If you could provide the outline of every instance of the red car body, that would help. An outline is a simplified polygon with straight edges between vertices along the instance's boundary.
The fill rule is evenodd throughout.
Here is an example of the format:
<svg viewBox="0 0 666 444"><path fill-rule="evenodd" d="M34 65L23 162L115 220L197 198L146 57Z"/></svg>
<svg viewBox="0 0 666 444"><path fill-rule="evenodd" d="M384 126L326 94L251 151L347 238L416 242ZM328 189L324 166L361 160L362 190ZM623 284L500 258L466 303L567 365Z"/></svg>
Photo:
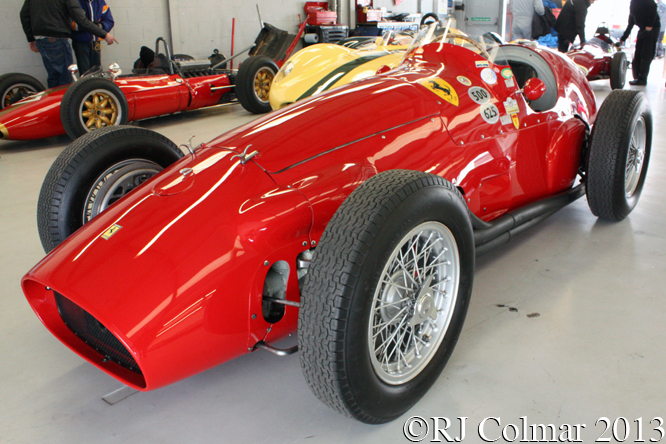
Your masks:
<svg viewBox="0 0 666 444"><path fill-rule="evenodd" d="M126 97L128 108L128 121L137 120L201 108L218 104L223 94L232 91L233 85L226 73L212 75L184 78L177 74L163 74L136 76L131 75L118 77L114 81ZM65 130L61 122L60 104L69 85L45 90L0 111L0 136L5 139L16 140L26 140L50 137L65 134ZM211 87L229 87L214 90Z"/></svg>
<svg viewBox="0 0 666 444"><path fill-rule="evenodd" d="M621 51L616 49L613 39L607 35L603 34L596 34L595 37L589 40L580 48L571 50L567 54L584 73L589 81L605 79L610 79L612 88L623 88L625 82L627 65L626 55Z"/></svg>
<svg viewBox="0 0 666 444"><path fill-rule="evenodd" d="M594 95L581 72L568 59L552 51L507 45L522 60L538 59L540 65L550 67L550 79L556 86L547 110L535 111L527 103L508 64L497 65L461 46L430 44L396 70L324 93L269 114L219 137L173 165L92 220L53 251L25 276L21 284L30 304L47 328L71 349L96 366L134 388L148 390L170 384L253 350L257 342L273 343L296 331L298 309L288 305L281 320L269 323L262 315L262 290L269 265L283 260L290 266L285 299L297 302L300 298L296 264L298 255L316 245L333 214L354 189L373 175L397 168L423 171L446 178L463 190L468 209L482 221L491 221L525 205L572 189L580 166L583 142L597 112ZM92 337L82 340L63 320L63 312L69 310L114 340L119 355L109 359L108 348ZM472 99L471 87L491 93L484 107ZM174 87L174 103L184 107L188 91ZM449 90L441 95L426 84L430 79ZM484 109L497 110L502 117L497 119L483 114ZM139 94L151 88L138 88L134 108L139 113ZM242 154L257 150L251 160ZM207 85L198 87L208 96Z"/></svg>

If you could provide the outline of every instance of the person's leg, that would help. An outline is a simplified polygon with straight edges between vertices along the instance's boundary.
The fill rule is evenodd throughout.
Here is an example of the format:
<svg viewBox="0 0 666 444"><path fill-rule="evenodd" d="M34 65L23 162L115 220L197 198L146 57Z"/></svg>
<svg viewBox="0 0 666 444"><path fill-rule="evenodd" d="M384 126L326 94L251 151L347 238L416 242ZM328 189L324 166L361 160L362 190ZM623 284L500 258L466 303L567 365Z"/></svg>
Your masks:
<svg viewBox="0 0 666 444"><path fill-rule="evenodd" d="M45 68L47 72L47 84L48 88L52 88L59 85L60 73L57 69L51 62L53 46L47 39L37 39L36 44L40 54Z"/></svg>
<svg viewBox="0 0 666 444"><path fill-rule="evenodd" d="M640 80L640 76L641 68L640 70L641 60L641 54L643 46L643 31L639 31L634 49L634 53L631 66L632 70L633 80Z"/></svg>
<svg viewBox="0 0 666 444"><path fill-rule="evenodd" d="M87 71L91 68L90 53L89 49L90 47L90 42L84 42L73 40L72 42L72 46L76 59L76 61L79 72L81 75Z"/></svg>
<svg viewBox="0 0 666 444"><path fill-rule="evenodd" d="M640 50L637 43L636 53L639 59L638 70L638 80L646 84L651 64L655 55L657 39L658 37L659 29L653 29L651 32L644 31L638 39L641 41Z"/></svg>
<svg viewBox="0 0 666 444"><path fill-rule="evenodd" d="M558 51L564 53L568 52L570 43L566 38L562 37L562 35L558 35Z"/></svg>
<svg viewBox="0 0 666 444"><path fill-rule="evenodd" d="M101 41L97 40L90 43L90 56L91 66L101 66L101 52L102 46Z"/></svg>
<svg viewBox="0 0 666 444"><path fill-rule="evenodd" d="M71 75L68 70L68 66L73 63L73 58L71 48L68 39L45 38L47 39L37 39L37 45L41 55L48 74L48 79L47 81L49 88L67 84L72 82Z"/></svg>

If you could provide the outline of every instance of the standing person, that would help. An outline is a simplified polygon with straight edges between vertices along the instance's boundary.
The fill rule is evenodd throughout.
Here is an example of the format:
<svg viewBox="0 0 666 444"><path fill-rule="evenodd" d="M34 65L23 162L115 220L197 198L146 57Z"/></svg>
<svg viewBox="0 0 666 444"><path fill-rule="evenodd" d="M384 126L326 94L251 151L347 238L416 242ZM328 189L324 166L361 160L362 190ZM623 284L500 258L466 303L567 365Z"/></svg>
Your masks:
<svg viewBox="0 0 666 444"><path fill-rule="evenodd" d="M511 0L511 9L513 17L512 30L512 40L525 39L532 40L532 27L533 17L535 12L539 15L544 15L545 12L542 0Z"/></svg>
<svg viewBox="0 0 666 444"><path fill-rule="evenodd" d="M630 13L627 28L620 40L623 45L632 31L634 25L639 27L634 55L632 62L632 72L634 79L629 82L631 85L646 86L651 62L654 59L657 41L660 31L660 22L657 10L657 5L654 0L631 0L630 5Z"/></svg>
<svg viewBox="0 0 666 444"><path fill-rule="evenodd" d="M575 40L578 35L582 46L585 42L585 23L588 9L595 0L568 0L562 8L556 22L554 28L558 35L558 51L566 53Z"/></svg>
<svg viewBox="0 0 666 444"><path fill-rule="evenodd" d="M85 73L94 66L101 66L101 39L91 33L80 29L77 23L73 20L71 37L73 50L75 55L78 67L80 73ZM98 25L108 33L114 27L114 20L109 7L104 0L78 0L81 7L85 13L87 19Z"/></svg>
<svg viewBox="0 0 666 444"><path fill-rule="evenodd" d="M48 75L48 88L71 83L72 79L67 67L73 63L72 51L69 42L69 37L71 33L71 19L75 21L81 29L103 38L110 45L117 41L112 35L86 18L84 12L79 5L77 0L25 0L20 13L21 22L31 50L40 53Z"/></svg>
<svg viewBox="0 0 666 444"><path fill-rule="evenodd" d="M660 58L664 57L665 53L665 49L663 44L664 30L666 26L666 4L661 0L657 0L657 6L659 18L662 25L660 28L660 32L658 37L657 48L657 57Z"/></svg>

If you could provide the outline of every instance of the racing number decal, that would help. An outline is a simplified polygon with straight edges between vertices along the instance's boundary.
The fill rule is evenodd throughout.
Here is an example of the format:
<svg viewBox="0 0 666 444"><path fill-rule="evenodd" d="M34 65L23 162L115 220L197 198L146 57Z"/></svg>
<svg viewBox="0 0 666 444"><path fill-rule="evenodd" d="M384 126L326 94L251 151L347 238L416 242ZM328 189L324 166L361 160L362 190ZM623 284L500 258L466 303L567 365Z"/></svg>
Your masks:
<svg viewBox="0 0 666 444"><path fill-rule="evenodd" d="M483 104L489 102L491 97L489 92L485 89L480 87L472 87L468 89L468 93L471 99L478 104Z"/></svg>
<svg viewBox="0 0 666 444"><path fill-rule="evenodd" d="M487 123L491 124L495 124L499 119L499 111L497 107L492 103L487 103L481 106L480 111L481 116Z"/></svg>
<svg viewBox="0 0 666 444"><path fill-rule="evenodd" d="M123 227L117 224L114 224L101 235L103 239L107 240L120 230Z"/></svg>
<svg viewBox="0 0 666 444"><path fill-rule="evenodd" d="M418 82L446 101L456 106L460 105L459 104L459 98L456 91L450 84L443 80L439 78L429 78Z"/></svg>

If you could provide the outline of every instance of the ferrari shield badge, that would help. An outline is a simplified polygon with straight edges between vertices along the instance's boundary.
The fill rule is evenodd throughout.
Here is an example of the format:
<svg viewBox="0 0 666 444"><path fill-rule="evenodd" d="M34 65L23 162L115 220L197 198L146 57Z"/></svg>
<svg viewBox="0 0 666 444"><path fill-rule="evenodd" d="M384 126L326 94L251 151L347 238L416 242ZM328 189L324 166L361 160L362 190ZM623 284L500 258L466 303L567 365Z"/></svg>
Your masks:
<svg viewBox="0 0 666 444"><path fill-rule="evenodd" d="M104 232L101 236L103 239L107 240L111 237L123 227L117 224L114 224Z"/></svg>
<svg viewBox="0 0 666 444"><path fill-rule="evenodd" d="M457 93L451 85L445 81L439 78L429 78L418 82L443 99L448 102L456 106L460 105L459 104L459 98Z"/></svg>

